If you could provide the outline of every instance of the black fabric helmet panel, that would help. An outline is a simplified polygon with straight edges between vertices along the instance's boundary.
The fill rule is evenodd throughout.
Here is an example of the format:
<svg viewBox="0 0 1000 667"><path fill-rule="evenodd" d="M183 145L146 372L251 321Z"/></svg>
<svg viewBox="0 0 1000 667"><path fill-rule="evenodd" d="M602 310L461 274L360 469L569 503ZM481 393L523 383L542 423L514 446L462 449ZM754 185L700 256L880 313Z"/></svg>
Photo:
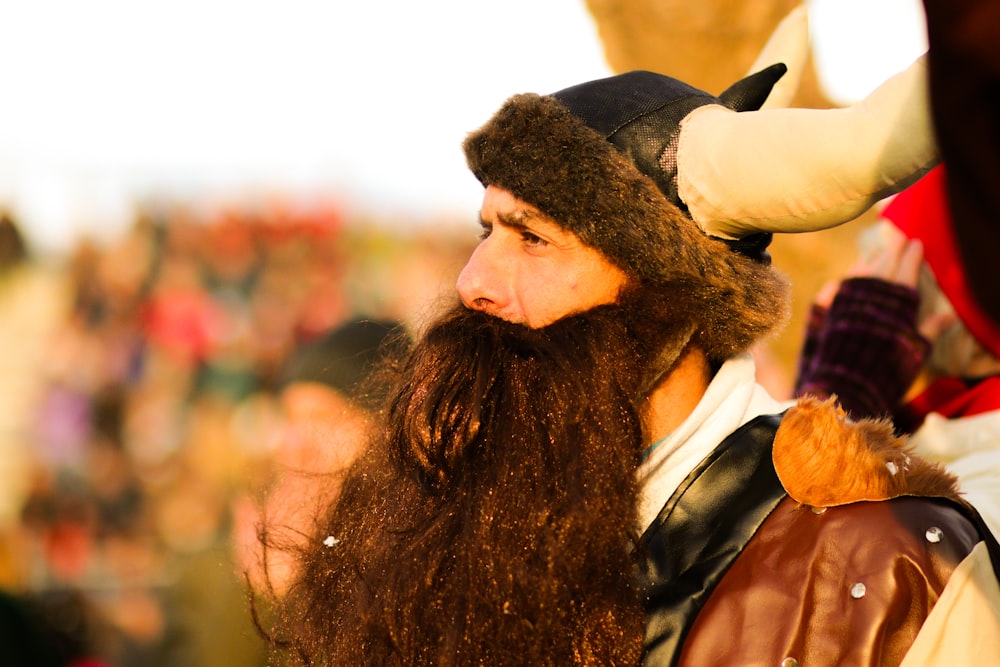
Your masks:
<svg viewBox="0 0 1000 667"><path fill-rule="evenodd" d="M702 104L719 103L717 98L674 78L652 72L639 70L575 85L552 94L557 99L586 124L606 138L638 118L654 112L674 102L692 98L703 98Z"/></svg>
<svg viewBox="0 0 1000 667"><path fill-rule="evenodd" d="M637 70L576 85L551 94L589 127L608 140L630 159L641 172L653 180L668 199L682 210L687 210L677 191L677 148L682 120L699 106L716 104L738 111L752 111L760 108L775 84L787 70L784 64L778 63L736 82L718 98L672 77L643 70Z"/></svg>
<svg viewBox="0 0 1000 667"><path fill-rule="evenodd" d="M678 99L650 113L637 117L606 138L630 159L640 171L652 179L670 201L686 212L687 208L678 194L677 183L677 151L681 121L697 107L718 102L706 96L697 96Z"/></svg>

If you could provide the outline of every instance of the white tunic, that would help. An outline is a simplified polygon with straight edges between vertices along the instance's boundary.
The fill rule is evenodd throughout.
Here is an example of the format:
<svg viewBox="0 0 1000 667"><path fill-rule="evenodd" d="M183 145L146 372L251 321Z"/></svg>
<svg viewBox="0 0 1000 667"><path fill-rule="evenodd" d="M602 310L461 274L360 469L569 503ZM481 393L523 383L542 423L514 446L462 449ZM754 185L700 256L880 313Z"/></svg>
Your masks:
<svg viewBox="0 0 1000 667"><path fill-rule="evenodd" d="M774 400L755 380L755 364L750 354L744 354L726 361L712 380L703 397L689 416L664 440L658 444L637 472L641 488L638 510L639 525L642 531L650 525L666 502L687 475L726 438L741 426L759 415L779 413L791 405Z"/></svg>

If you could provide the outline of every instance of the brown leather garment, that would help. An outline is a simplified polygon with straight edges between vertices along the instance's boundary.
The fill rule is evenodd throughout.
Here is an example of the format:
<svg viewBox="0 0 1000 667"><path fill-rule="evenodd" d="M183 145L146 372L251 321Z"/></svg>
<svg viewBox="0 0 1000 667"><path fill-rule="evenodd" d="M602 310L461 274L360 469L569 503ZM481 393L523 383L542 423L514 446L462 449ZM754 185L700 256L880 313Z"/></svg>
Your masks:
<svg viewBox="0 0 1000 667"><path fill-rule="evenodd" d="M700 667L716 665L807 666L861 665L898 666L956 566L981 539L973 525L948 500L902 497L880 502L859 502L815 511L788 498L767 519L731 567L698 616L686 641L679 664Z"/></svg>

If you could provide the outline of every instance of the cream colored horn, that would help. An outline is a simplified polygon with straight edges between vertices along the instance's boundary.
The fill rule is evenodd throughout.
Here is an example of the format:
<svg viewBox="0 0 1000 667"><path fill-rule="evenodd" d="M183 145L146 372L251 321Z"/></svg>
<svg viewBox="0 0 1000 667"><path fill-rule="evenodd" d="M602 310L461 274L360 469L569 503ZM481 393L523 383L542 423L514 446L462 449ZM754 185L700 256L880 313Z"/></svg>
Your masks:
<svg viewBox="0 0 1000 667"><path fill-rule="evenodd" d="M715 104L697 108L682 121L677 154L679 194L693 218L707 234L733 239L759 232L787 233L812 231L836 226L856 218L880 200L912 184L940 160L927 97L926 53L908 68L883 83L866 98L849 107L833 109L781 108L739 113Z"/></svg>

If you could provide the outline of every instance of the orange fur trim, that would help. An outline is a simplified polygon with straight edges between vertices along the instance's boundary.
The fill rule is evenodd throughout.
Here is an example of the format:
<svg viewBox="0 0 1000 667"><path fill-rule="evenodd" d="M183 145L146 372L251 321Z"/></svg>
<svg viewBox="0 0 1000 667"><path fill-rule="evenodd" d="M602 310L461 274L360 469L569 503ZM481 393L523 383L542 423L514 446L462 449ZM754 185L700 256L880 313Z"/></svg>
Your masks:
<svg viewBox="0 0 1000 667"><path fill-rule="evenodd" d="M781 483L792 498L802 504L817 507L829 507L861 501L883 500L901 496L933 496L959 499L956 477L937 464L913 454L906 438L895 436L891 422L887 420L869 420L851 421L833 398L824 401L804 396L787 412L776 434L773 451L774 465Z"/></svg>

